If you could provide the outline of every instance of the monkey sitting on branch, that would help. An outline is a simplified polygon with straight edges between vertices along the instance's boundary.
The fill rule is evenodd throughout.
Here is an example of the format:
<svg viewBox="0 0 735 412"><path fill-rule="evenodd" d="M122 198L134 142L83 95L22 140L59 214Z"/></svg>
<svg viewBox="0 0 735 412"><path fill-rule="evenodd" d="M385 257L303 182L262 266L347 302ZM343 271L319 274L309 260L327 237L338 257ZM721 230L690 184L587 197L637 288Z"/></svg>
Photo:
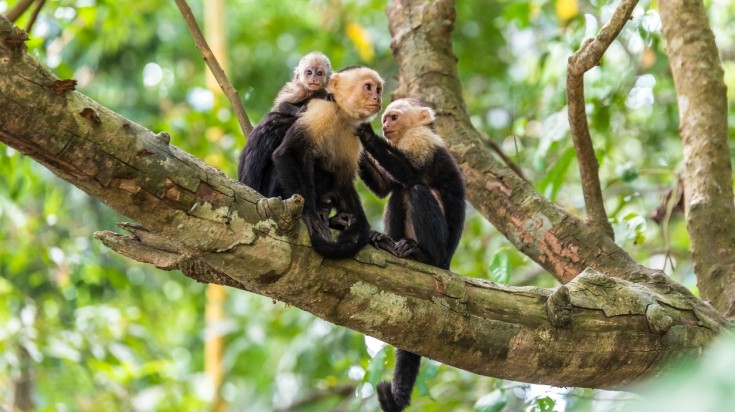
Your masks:
<svg viewBox="0 0 735 412"><path fill-rule="evenodd" d="M360 174L366 185L380 197L390 195L384 216L384 223L388 237L396 239L394 254L400 257L410 257L422 262L449 270L451 259L459 243L465 218L465 186L458 167L453 157L445 147L442 139L434 130L435 115L433 110L415 99L399 99L390 104L382 114L382 128L385 140L376 136L368 122L358 128L357 133L365 149L371 156L363 158ZM396 348L396 364L392 382L381 382L377 388L381 409L386 412L400 412L408 406L419 369L421 359L419 355Z"/></svg>

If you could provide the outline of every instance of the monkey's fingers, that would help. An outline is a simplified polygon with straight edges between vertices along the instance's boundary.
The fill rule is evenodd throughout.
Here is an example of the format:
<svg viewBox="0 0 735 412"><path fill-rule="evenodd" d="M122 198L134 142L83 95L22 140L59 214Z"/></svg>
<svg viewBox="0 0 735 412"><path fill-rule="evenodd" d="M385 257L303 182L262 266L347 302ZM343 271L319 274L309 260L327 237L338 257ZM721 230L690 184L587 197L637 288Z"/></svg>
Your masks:
<svg viewBox="0 0 735 412"><path fill-rule="evenodd" d="M354 224L357 220L353 214L345 212L341 212L329 219L329 226L334 229L343 230L349 227Z"/></svg>
<svg viewBox="0 0 735 412"><path fill-rule="evenodd" d="M370 244L376 248L384 250L390 253L395 256L399 256L398 255L395 249L395 241L390 237L382 233L375 231L371 231L370 238Z"/></svg>
<svg viewBox="0 0 735 412"><path fill-rule="evenodd" d="M403 258L410 257L415 254L420 250L417 243L411 239L402 239L395 243L396 256Z"/></svg>

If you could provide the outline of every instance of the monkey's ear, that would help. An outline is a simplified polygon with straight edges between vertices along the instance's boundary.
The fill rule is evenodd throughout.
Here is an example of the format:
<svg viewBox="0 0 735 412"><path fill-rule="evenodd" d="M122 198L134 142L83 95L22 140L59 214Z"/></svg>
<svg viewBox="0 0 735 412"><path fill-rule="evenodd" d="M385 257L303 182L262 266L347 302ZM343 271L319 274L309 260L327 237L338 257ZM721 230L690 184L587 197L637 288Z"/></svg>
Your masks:
<svg viewBox="0 0 735 412"><path fill-rule="evenodd" d="M422 107L420 110L419 117L421 125L425 126L431 124L435 119L435 113L432 108L426 107Z"/></svg>
<svg viewBox="0 0 735 412"><path fill-rule="evenodd" d="M333 91L337 89L340 82L341 75L338 73L334 73L330 76L328 84L328 88Z"/></svg>

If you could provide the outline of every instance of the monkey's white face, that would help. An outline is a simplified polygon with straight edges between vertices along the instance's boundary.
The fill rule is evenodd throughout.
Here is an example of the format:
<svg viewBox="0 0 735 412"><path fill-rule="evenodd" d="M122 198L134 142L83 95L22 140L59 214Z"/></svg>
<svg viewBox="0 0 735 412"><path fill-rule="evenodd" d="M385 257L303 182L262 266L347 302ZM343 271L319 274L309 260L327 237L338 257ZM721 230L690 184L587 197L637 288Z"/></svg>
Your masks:
<svg viewBox="0 0 735 412"><path fill-rule="evenodd" d="M327 79L328 71L324 67L320 66L310 66L303 69L299 76L301 82L305 88L312 91L316 91L325 87L327 83Z"/></svg>
<svg viewBox="0 0 735 412"><path fill-rule="evenodd" d="M433 110L428 107L420 106L412 99L400 99L391 103L386 109L382 117L382 127L384 136L389 142L394 144L411 128L422 126L427 126L433 122L435 117Z"/></svg>
<svg viewBox="0 0 735 412"><path fill-rule="evenodd" d="M356 120L361 121L369 120L379 113L382 106L381 101L383 86L383 82L377 72L367 68L357 68L333 74L330 83L330 90L334 95L337 103L348 115Z"/></svg>

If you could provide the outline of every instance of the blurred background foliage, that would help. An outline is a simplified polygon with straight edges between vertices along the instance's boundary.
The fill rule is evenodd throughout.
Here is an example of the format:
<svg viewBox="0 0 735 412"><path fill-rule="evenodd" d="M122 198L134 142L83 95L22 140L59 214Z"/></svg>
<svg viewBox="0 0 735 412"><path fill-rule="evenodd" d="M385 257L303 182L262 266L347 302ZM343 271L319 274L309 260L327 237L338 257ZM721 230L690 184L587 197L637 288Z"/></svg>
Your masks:
<svg viewBox="0 0 735 412"><path fill-rule="evenodd" d="M392 372L392 349L371 338L332 325L299 310L243 291L229 291L225 304L225 319L213 327L204 328L205 287L176 273L162 272L111 253L90 237L95 230L111 229L123 218L9 147L0 146L0 343L0 410L12 400L14 383L26 377L33 381L36 409L46 411L209 410L214 391L203 372L203 341L212 334L225 337L224 382L218 392L233 410L268 411L376 410L373 386ZM115 111L155 131L169 131L175 144L235 178L238 153L245 142L227 100L205 87L205 67L172 0L48 0L32 29L29 50L62 78L78 79L78 89ZM611 15L615 5L597 0L458 0L454 46L469 113L489 146L499 148L543 194L578 215L583 205L565 106L566 60L584 38L594 35ZM586 75L587 110L608 209L619 243L644 264L666 270L675 279L695 290L685 225L675 200L666 203L666 192L675 190L682 160L675 93L664 49L656 2L642 1L619 37L596 68ZM387 91L395 89L395 70L383 0L266 2L253 0L225 1L230 79L242 96L252 121L259 121L302 54L318 49L329 55L335 68L364 63L376 69L388 80ZM627 393L544 387L482 377L426 360L420 376L412 411L540 411L655 410L661 401L670 410L707 410L666 400L666 395L643 398ZM452 267L455 272L514 285L556 286L555 280L509 244L488 222L471 211ZM733 339L723 342L700 364L689 364L668 379L681 387L708 387L707 399L732 399ZM735 4L727 0L707 0L706 4L723 58L726 81L731 94L735 86ZM363 190L365 206L375 227L380 228L383 203ZM201 22L205 1L190 4ZM15 1L0 1L0 13L15 5ZM16 24L26 27L28 13Z"/></svg>

